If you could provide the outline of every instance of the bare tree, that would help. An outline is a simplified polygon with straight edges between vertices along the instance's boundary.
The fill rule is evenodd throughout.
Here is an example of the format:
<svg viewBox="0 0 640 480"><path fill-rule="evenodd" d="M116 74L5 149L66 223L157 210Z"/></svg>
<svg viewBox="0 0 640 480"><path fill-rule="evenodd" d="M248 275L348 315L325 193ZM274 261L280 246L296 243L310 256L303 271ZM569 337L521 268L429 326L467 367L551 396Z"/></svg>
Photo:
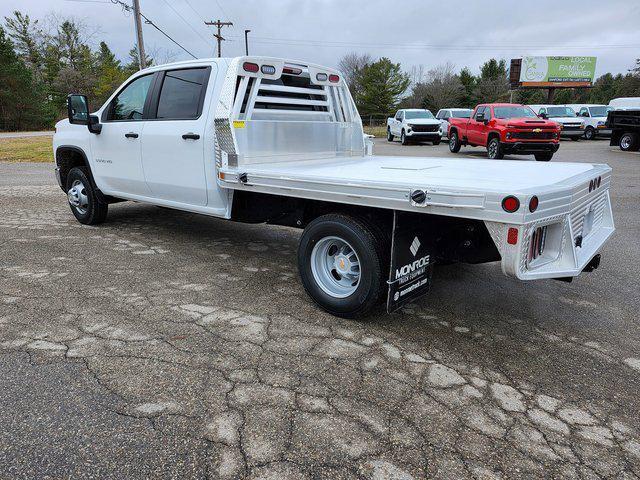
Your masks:
<svg viewBox="0 0 640 480"><path fill-rule="evenodd" d="M424 74L422 66L413 68L410 75L414 81L412 92L407 101L410 106L414 108L428 108L435 112L442 108L457 105L465 91L459 76L455 72L455 65L449 62L439 65Z"/></svg>
<svg viewBox="0 0 640 480"><path fill-rule="evenodd" d="M358 91L358 76L364 67L374 62L372 58L369 54L359 54L356 52L352 52L343 56L338 63L338 68L345 77L347 84L352 95L355 98Z"/></svg>

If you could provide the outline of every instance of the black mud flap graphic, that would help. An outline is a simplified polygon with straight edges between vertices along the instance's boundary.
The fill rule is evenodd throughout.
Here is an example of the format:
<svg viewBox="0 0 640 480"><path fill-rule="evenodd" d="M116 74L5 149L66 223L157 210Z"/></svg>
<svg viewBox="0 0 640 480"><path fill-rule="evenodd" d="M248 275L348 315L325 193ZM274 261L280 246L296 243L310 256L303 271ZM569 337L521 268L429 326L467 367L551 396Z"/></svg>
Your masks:
<svg viewBox="0 0 640 480"><path fill-rule="evenodd" d="M425 294L430 288L433 269L432 245L430 243L431 234L416 221L416 216L397 211L394 211L394 217L391 252L391 259L387 305L387 311L390 313L397 310L407 303Z"/></svg>

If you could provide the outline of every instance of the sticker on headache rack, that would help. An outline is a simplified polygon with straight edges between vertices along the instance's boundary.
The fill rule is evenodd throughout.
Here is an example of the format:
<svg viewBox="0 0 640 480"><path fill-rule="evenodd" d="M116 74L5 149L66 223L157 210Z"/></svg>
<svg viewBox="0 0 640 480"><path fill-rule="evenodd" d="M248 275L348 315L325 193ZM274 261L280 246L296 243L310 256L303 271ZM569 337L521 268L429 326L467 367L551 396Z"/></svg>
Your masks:
<svg viewBox="0 0 640 480"><path fill-rule="evenodd" d="M233 127L237 129L244 129L245 127L245 121L241 121L238 120L234 121L233 122Z"/></svg>

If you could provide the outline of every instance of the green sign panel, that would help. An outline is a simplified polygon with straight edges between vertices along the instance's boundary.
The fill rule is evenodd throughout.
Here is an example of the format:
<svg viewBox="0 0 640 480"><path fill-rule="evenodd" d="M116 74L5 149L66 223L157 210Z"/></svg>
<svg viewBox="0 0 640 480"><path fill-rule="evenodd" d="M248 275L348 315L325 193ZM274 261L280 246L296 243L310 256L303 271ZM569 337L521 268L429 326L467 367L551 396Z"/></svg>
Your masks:
<svg viewBox="0 0 640 480"><path fill-rule="evenodd" d="M523 84L530 83L559 83L571 82L592 83L595 75L596 61L597 57L579 57L559 56L557 57L523 57L521 66L520 79Z"/></svg>

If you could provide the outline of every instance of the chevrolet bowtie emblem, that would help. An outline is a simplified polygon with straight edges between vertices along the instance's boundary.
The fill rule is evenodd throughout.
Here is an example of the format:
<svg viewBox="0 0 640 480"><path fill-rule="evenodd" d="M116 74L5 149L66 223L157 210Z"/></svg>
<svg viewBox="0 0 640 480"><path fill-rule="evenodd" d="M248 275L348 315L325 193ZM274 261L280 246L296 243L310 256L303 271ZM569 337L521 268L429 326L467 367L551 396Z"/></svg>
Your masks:
<svg viewBox="0 0 640 480"><path fill-rule="evenodd" d="M534 131L532 132L537 133L539 133L543 130L539 128L536 128L532 130Z"/></svg>

